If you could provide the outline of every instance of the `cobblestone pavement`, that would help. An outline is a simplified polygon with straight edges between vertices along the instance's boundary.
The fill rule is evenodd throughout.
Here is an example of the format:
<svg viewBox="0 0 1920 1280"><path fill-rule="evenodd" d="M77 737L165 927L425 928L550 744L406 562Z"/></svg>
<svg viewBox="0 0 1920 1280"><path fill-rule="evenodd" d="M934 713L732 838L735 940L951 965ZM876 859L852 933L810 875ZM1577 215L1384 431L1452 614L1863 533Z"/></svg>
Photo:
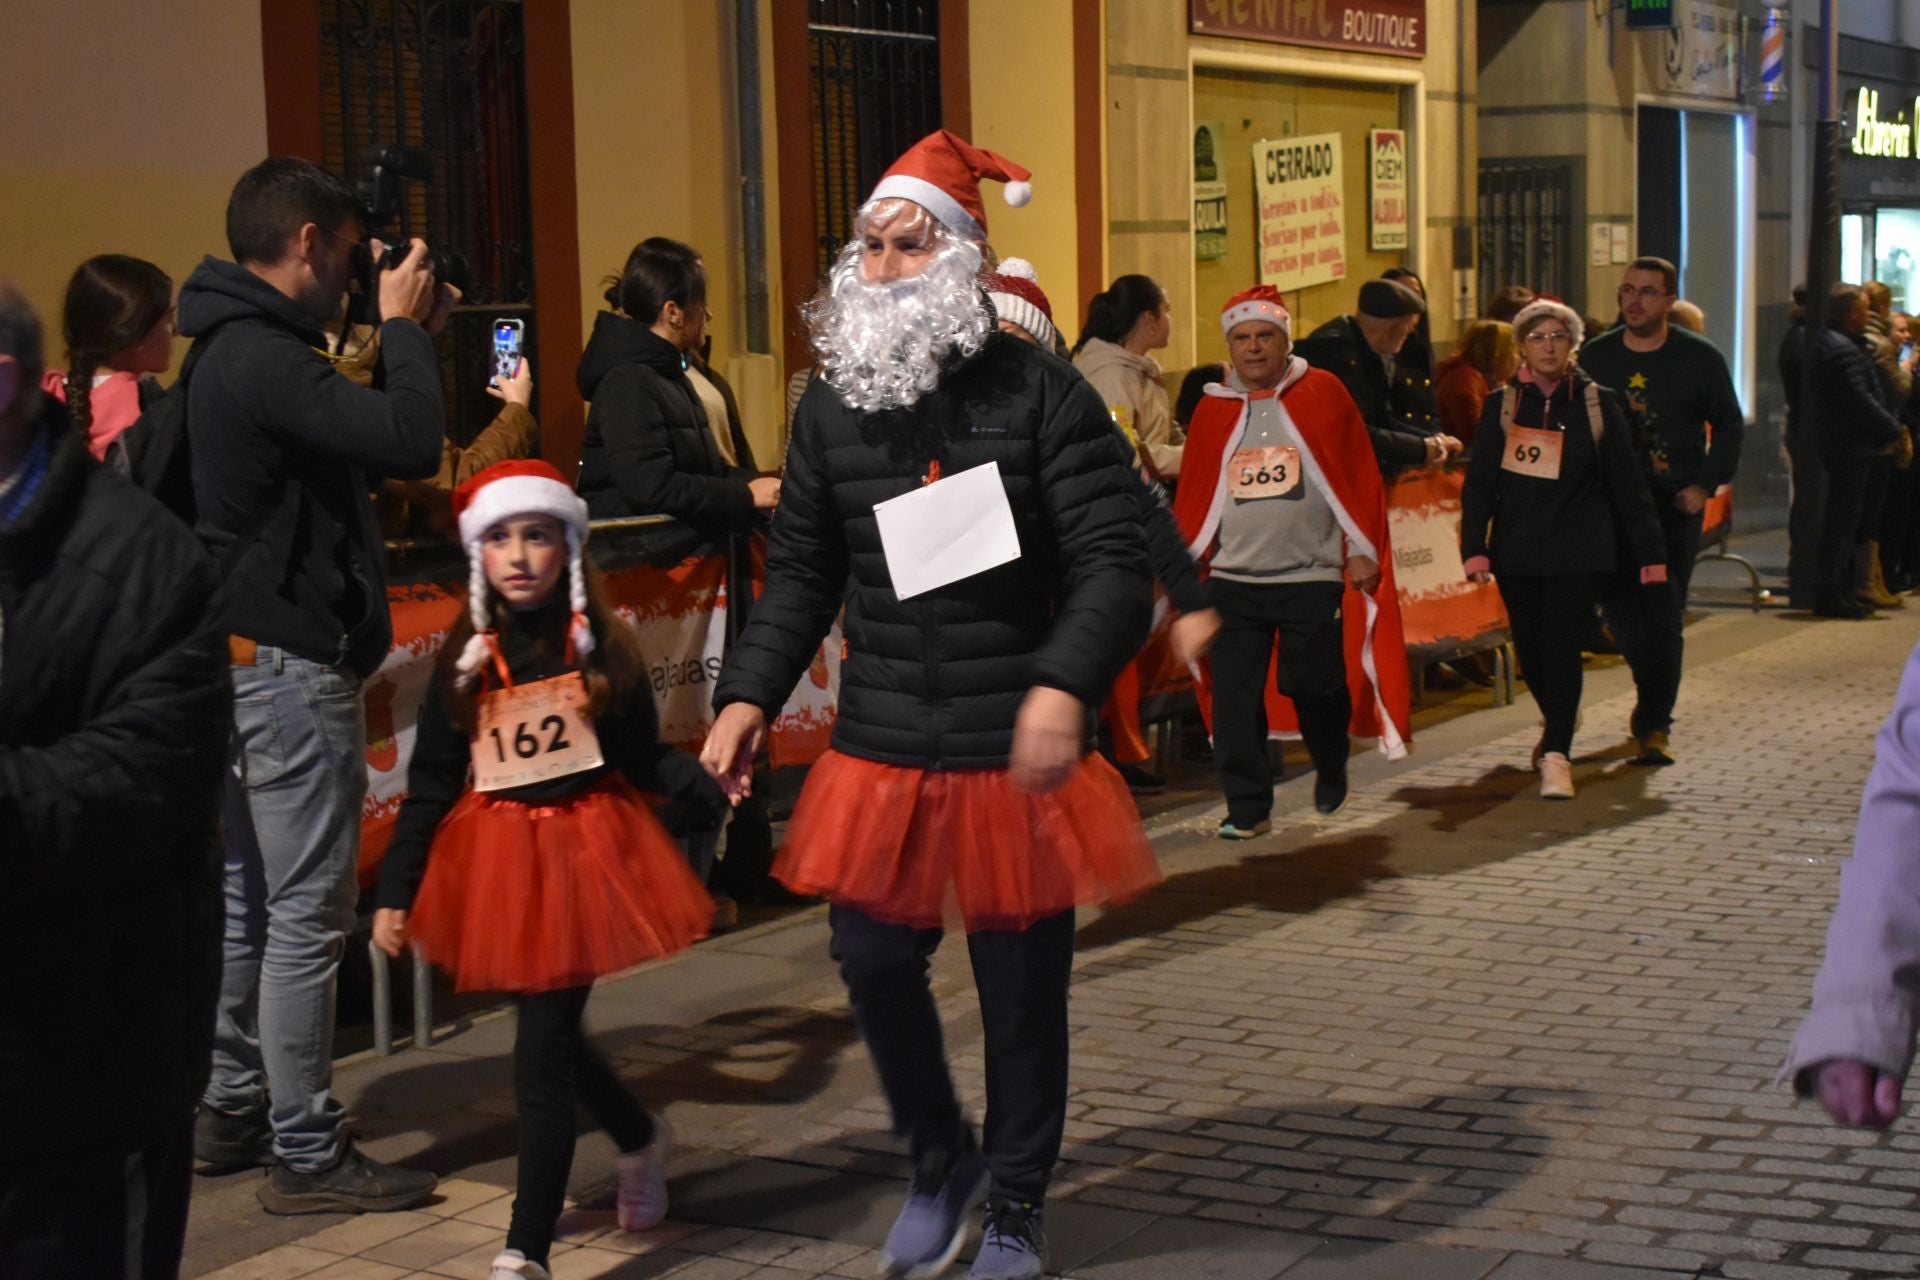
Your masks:
<svg viewBox="0 0 1920 1280"><path fill-rule="evenodd" d="M1228 846L1208 838L1220 811L1192 805L1154 820L1169 879L1156 893L1083 923L1074 985L1074 1094L1053 1211L1056 1267L1082 1276L1551 1277L1690 1275L1792 1280L1920 1273L1920 1137L1908 1123L1886 1137L1838 1132L1772 1080L1807 998L1873 743L1920 619L1820 625L1778 616L1718 615L1692 629L1674 768L1631 768L1619 747L1631 698L1617 670L1591 679L1571 803L1540 802L1523 764L1537 730L1531 705L1476 713L1429 733L1408 762L1356 761L1353 800L1334 820L1313 819L1302 781L1280 790L1295 812L1265 840ZM603 1044L677 1130L676 1212L696 1222L647 1240L621 1236L591 1208L570 1219L579 1246L556 1258L559 1275L715 1277L869 1274L904 1164L824 951L824 924L816 910L604 986L591 1013ZM464 1176L435 1215L349 1221L284 1265L258 1249L323 1227L260 1215L244 1179L205 1180L198 1195L189 1275L254 1252L220 1279L397 1277L456 1258L471 1276L498 1242L511 1168L510 1017L476 1021L439 1045L344 1068L341 1084L374 1151ZM934 967L958 1075L978 1110L979 1026L961 946L947 946ZM588 1205L603 1202L611 1151L584 1138L574 1188ZM345 1245L392 1229L356 1263Z"/></svg>

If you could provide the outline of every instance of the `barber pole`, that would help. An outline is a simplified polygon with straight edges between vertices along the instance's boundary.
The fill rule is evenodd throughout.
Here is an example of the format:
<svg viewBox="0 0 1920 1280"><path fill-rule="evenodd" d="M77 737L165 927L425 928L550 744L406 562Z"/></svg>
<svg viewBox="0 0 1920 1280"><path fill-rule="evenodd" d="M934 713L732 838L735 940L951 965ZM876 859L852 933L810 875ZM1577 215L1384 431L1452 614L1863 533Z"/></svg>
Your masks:
<svg viewBox="0 0 1920 1280"><path fill-rule="evenodd" d="M1764 14L1760 47L1760 68L1759 79L1761 100L1768 102L1783 102L1787 95L1786 59L1787 13L1783 8L1768 7Z"/></svg>

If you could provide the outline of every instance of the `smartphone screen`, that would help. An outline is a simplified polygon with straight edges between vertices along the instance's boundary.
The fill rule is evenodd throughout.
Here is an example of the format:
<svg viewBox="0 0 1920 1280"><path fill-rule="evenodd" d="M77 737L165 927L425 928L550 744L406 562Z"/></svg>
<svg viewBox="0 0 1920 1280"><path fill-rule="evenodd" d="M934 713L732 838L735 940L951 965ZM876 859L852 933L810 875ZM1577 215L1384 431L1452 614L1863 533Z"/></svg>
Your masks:
<svg viewBox="0 0 1920 1280"><path fill-rule="evenodd" d="M510 380L516 373L521 359L523 343L523 323L517 320L504 319L495 321L493 332L493 355L491 381L498 382Z"/></svg>

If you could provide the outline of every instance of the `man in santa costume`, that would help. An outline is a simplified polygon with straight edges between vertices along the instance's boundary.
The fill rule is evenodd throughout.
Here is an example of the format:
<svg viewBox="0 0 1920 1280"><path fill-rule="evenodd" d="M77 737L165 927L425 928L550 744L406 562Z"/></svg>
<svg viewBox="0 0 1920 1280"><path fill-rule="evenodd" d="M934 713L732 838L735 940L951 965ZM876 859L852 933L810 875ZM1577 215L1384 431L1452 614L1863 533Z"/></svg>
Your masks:
<svg viewBox="0 0 1920 1280"><path fill-rule="evenodd" d="M774 872L791 889L831 900L832 948L899 1132L909 1135L915 1173L884 1250L886 1275L933 1277L959 1254L980 1196L988 1197L987 1227L971 1273L978 1280L1035 1280L1044 1269L1043 1200L1064 1130L1068 1048L1067 1000L1077 904L1133 896L1159 877L1125 784L1089 747L1090 712L1146 636L1151 610L1149 571L1131 479L1104 405L1068 364L999 329L979 282L987 252L980 180L1004 181L1012 204L1030 195L1025 169L942 131L921 141L879 181L809 318L820 370L799 403L770 543L766 587L715 688L718 716L701 758L736 798L747 791L754 751L844 605L847 646L833 749L812 767ZM985 1034L987 1109L982 1147L956 1100L927 968L950 920L965 926Z"/></svg>
<svg viewBox="0 0 1920 1280"><path fill-rule="evenodd" d="M1252 838L1270 832L1274 782L1266 738L1298 728L1316 767L1316 811L1331 816L1347 799L1348 734L1377 737L1390 759L1404 755L1410 740L1410 689L1389 548L1386 494L1361 414L1340 380L1291 353L1291 318L1277 289L1261 285L1231 297L1220 315L1232 367L1226 382L1209 385L1192 419L1174 513L1192 553L1210 568L1208 585L1222 624L1211 653L1211 720L1216 760L1229 812L1218 830L1222 838Z"/></svg>

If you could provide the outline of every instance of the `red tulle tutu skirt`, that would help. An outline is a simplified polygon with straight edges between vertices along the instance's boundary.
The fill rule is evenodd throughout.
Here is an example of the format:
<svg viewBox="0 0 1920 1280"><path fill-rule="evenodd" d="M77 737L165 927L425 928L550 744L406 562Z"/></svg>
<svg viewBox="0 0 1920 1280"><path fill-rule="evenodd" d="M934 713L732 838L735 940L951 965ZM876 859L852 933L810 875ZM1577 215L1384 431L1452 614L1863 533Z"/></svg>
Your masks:
<svg viewBox="0 0 1920 1280"><path fill-rule="evenodd" d="M1088 757L1061 788L1042 796L1016 791L1006 770L932 771L881 764L830 751L812 766L773 873L794 892L820 895L890 923L932 928L957 919L969 930L1024 929L1038 920L1088 902L1128 900L1161 881L1161 874L1128 789L1114 768L1098 756Z"/></svg>
<svg viewBox="0 0 1920 1280"><path fill-rule="evenodd" d="M458 990L538 992L588 984L596 978L680 950L707 934L714 906L679 847L626 779L613 775L591 789L552 804L532 805L470 791L449 813L437 830L426 875L409 918L409 928L434 964L451 973Z"/></svg>

